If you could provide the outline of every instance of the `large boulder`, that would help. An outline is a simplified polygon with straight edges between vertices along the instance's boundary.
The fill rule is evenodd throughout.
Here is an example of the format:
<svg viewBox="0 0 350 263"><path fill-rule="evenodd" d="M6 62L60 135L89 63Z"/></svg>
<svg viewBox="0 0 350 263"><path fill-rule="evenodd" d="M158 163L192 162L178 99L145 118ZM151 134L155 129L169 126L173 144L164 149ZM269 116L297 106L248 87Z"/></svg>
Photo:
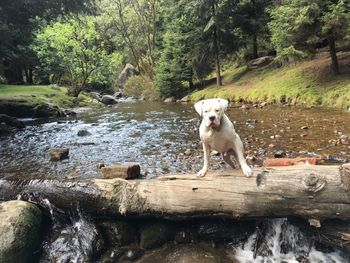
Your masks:
<svg viewBox="0 0 350 263"><path fill-rule="evenodd" d="M131 76L134 76L139 74L138 70L132 65L128 63L124 68L120 74L119 75L116 81L115 85L115 89L116 91L121 90L123 90L126 82Z"/></svg>
<svg viewBox="0 0 350 263"><path fill-rule="evenodd" d="M247 63L248 68L253 69L261 68L262 67L267 65L273 61L273 57L271 56L266 56L262 57L252 60Z"/></svg>
<svg viewBox="0 0 350 263"><path fill-rule="evenodd" d="M18 200L11 201L0 203L0 262L13 263L30 262L34 252L40 244L41 238L41 229L43 217L41 211L33 204Z"/></svg>
<svg viewBox="0 0 350 263"><path fill-rule="evenodd" d="M42 118L55 117L60 117L65 116L65 115L62 109L61 109L56 105L49 103L42 103L44 104L40 104L34 107L34 117Z"/></svg>
<svg viewBox="0 0 350 263"><path fill-rule="evenodd" d="M115 97L114 97L110 95L103 95L100 101L104 104L107 105L112 105L118 103L118 102Z"/></svg>

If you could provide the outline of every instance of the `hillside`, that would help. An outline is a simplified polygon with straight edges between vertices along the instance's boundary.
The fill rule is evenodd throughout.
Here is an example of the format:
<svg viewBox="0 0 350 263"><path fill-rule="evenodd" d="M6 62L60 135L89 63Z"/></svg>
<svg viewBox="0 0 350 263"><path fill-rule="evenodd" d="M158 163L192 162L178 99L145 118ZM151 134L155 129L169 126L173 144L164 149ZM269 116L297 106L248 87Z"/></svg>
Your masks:
<svg viewBox="0 0 350 263"><path fill-rule="evenodd" d="M207 86L190 94L190 98L193 102L205 98L218 97L225 98L231 101L260 102L265 101L269 103L287 103L310 106L315 105L348 109L350 105L350 52L338 52L338 56L341 73L340 75L332 75L330 68L330 58L328 52L321 52L314 56L314 58L291 65L279 68L274 68L270 66L254 70L250 70L245 67L231 68L223 72L223 86L219 87L212 85Z"/></svg>

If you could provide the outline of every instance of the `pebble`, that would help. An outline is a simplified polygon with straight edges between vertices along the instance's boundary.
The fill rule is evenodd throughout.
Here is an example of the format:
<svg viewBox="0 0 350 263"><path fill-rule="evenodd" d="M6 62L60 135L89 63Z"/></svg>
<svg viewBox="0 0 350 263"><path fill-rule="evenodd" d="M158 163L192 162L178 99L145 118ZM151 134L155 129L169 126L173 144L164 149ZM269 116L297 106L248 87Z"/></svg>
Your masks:
<svg viewBox="0 0 350 263"><path fill-rule="evenodd" d="M188 156L191 155L192 151L191 153L191 149L188 149L183 153Z"/></svg>

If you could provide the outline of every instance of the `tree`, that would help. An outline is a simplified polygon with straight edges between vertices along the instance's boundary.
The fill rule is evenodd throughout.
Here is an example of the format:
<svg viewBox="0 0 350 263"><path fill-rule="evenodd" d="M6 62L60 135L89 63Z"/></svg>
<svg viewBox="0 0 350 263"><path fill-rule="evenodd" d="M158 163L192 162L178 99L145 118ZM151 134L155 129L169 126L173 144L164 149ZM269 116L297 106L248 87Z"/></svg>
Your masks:
<svg viewBox="0 0 350 263"><path fill-rule="evenodd" d="M284 2L271 12L272 20L269 25L272 33L272 41L277 48L277 52L283 52L283 49L308 51L312 50L317 42L327 41L332 62L331 69L336 74L340 73L336 54L336 41L344 39L349 29L350 19L349 10L350 12L349 3L342 0L326 0L328 1L314 0L309 1L303 0L290 0Z"/></svg>
<svg viewBox="0 0 350 263"><path fill-rule="evenodd" d="M118 0L114 1L108 0L104 0L100 6L101 22L102 26L106 28L109 32L109 38L113 39L114 45L121 49L125 47L124 51L127 62L135 64L140 71L146 74L152 79L154 74L153 70L155 61L155 49L157 33L158 29L157 25L160 2L160 0Z"/></svg>
<svg viewBox="0 0 350 263"><path fill-rule="evenodd" d="M9 83L23 83L23 71L27 74L27 82L31 82L33 68L37 61L35 55L29 47L33 39L33 33L37 27L36 17L41 17L45 19L52 19L62 14L66 14L72 12L86 11L92 9L93 0L63 0L51 1L33 0L29 1L23 0L0 0L0 7L0 69Z"/></svg>
<svg viewBox="0 0 350 263"><path fill-rule="evenodd" d="M72 96L78 96L80 92L86 88L86 84L95 80L99 82L108 81L108 77L114 76L113 70L121 64L122 57L116 52L108 54L105 48L104 42L96 28L95 20L92 17L84 16L75 19L71 19L66 22L56 22L51 25L46 26L42 31L37 34L35 50L42 61L42 64L50 66L52 62L53 58L57 58L55 62L67 75L72 87L71 92Z"/></svg>
<svg viewBox="0 0 350 263"><path fill-rule="evenodd" d="M244 34L250 39L251 47L251 58L254 59L258 58L258 37L261 36L265 38L269 38L269 31L267 25L270 19L268 12L268 10L271 6L272 8L273 0L240 0L235 9L233 17L234 23L237 27L241 28Z"/></svg>
<svg viewBox="0 0 350 263"><path fill-rule="evenodd" d="M173 96L178 96L182 94L184 90L185 82L188 83L188 88L193 89L193 78L195 74L195 60L200 61L200 59L196 59L198 54L202 53L205 42L202 38L203 34L203 30L201 26L201 21L198 17L193 15L193 7L185 1L177 1L171 0L164 3L162 7L162 13L163 31L161 45L159 48L160 57L156 64L156 69L155 82L156 86L164 97Z"/></svg>

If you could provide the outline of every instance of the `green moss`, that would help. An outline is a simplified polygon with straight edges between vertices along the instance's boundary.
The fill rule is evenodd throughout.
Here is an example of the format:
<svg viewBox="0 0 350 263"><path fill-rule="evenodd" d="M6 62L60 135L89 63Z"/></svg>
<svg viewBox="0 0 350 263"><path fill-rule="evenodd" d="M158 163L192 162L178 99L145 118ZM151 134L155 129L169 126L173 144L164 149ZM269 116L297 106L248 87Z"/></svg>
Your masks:
<svg viewBox="0 0 350 263"><path fill-rule="evenodd" d="M67 88L63 87L56 89L52 88L49 86L39 86L13 85L0 85L0 100L14 100L26 102L33 104L52 103L60 107L65 108L69 108L73 107L82 106L96 107L97 104L92 103L90 98L84 93L80 94L78 98L76 99L67 95Z"/></svg>
<svg viewBox="0 0 350 263"><path fill-rule="evenodd" d="M306 61L293 65L277 69L267 67L267 68L256 70L249 70L244 67L227 69L223 74L223 80L224 86L218 87L215 85L210 85L201 90L196 91L190 94L190 100L195 101L203 99L215 97L219 97L234 101L242 100L252 102L261 102L265 101L270 103L291 102L295 102L296 104L309 106L318 105L329 107L334 107L346 109L350 106L350 76L346 74L336 76L331 74L329 68L329 61L321 58L310 61Z"/></svg>

